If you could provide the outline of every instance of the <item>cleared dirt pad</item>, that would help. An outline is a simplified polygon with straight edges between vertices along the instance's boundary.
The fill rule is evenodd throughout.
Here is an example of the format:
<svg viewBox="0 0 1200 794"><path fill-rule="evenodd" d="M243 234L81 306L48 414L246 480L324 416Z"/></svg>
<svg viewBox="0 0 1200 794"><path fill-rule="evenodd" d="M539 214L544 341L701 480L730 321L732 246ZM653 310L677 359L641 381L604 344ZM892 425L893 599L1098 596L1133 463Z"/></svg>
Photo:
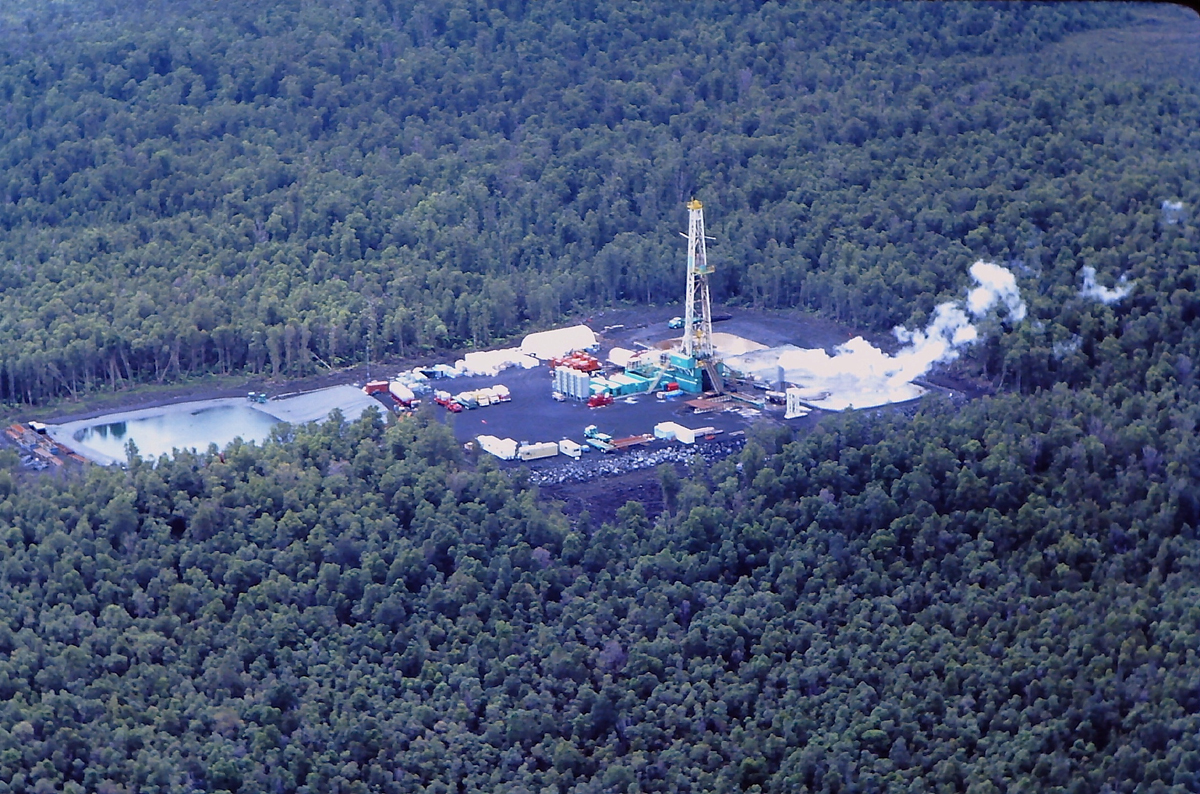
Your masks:
<svg viewBox="0 0 1200 794"><path fill-rule="evenodd" d="M539 491L543 501L561 502L564 513L574 519L586 511L594 528L605 522L614 522L618 510L629 501L639 502L649 517L654 518L663 511L662 491L657 470L652 468L626 474L583 482L540 487Z"/></svg>

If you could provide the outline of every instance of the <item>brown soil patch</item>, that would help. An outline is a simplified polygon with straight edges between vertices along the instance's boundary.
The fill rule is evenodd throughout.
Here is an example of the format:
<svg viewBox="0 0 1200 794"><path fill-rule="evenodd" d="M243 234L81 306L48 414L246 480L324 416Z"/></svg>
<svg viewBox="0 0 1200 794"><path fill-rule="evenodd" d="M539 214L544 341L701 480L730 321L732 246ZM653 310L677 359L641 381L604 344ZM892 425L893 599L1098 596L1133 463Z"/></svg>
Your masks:
<svg viewBox="0 0 1200 794"><path fill-rule="evenodd" d="M657 468L649 468L622 475L602 477L581 483L575 482L539 487L539 493L542 502L561 502L564 514L574 519L586 510L589 514L592 527L597 528L603 523L616 521L616 512L629 501L640 502L649 518L656 518L663 510L663 499Z"/></svg>

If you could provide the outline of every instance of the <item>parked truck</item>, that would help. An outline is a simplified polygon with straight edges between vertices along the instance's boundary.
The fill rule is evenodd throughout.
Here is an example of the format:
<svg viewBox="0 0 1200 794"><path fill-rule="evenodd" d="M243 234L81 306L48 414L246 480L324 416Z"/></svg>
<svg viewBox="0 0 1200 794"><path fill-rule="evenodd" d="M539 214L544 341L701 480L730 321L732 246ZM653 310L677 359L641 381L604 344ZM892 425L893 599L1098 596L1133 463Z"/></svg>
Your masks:
<svg viewBox="0 0 1200 794"><path fill-rule="evenodd" d="M454 397L447 391L438 390L434 392L434 399L435 403L444 407L451 413L458 413L463 410L463 406L455 401Z"/></svg>
<svg viewBox="0 0 1200 794"><path fill-rule="evenodd" d="M597 408L612 405L615 401L614 397L609 392L601 392L603 393L593 394L587 401L588 408Z"/></svg>
<svg viewBox="0 0 1200 794"><path fill-rule="evenodd" d="M388 389L395 404L407 408L413 407L419 403L413 390L405 384L399 381L394 380L389 383Z"/></svg>
<svg viewBox="0 0 1200 794"><path fill-rule="evenodd" d="M612 442L614 438L610 435L602 432L594 425L590 425L584 429L585 443L602 452L610 452L616 449Z"/></svg>

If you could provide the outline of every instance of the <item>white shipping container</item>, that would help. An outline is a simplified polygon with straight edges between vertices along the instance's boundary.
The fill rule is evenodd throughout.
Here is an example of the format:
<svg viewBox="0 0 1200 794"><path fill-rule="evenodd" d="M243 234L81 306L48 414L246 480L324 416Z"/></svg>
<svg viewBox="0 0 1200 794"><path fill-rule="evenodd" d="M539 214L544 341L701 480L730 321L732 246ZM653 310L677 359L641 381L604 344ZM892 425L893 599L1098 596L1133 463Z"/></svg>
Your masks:
<svg viewBox="0 0 1200 794"><path fill-rule="evenodd" d="M616 384L611 383L609 380L603 377L596 377L591 379L590 384L590 394L601 394L606 392L610 393L616 391Z"/></svg>

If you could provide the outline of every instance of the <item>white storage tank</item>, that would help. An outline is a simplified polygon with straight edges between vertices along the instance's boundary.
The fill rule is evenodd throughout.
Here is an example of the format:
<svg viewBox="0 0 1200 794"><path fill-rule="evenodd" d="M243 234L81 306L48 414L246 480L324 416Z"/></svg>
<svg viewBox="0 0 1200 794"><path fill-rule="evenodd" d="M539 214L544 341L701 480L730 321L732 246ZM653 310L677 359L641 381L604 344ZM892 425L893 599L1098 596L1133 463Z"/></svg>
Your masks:
<svg viewBox="0 0 1200 794"><path fill-rule="evenodd" d="M554 369L554 389L572 399L581 401L587 400L590 395L590 376L586 373L569 367L561 366Z"/></svg>
<svg viewBox="0 0 1200 794"><path fill-rule="evenodd" d="M784 418L787 419L803 417L811 412L810 408L802 403L802 399L807 394L801 389L793 387L787 389L785 393L785 413Z"/></svg>

